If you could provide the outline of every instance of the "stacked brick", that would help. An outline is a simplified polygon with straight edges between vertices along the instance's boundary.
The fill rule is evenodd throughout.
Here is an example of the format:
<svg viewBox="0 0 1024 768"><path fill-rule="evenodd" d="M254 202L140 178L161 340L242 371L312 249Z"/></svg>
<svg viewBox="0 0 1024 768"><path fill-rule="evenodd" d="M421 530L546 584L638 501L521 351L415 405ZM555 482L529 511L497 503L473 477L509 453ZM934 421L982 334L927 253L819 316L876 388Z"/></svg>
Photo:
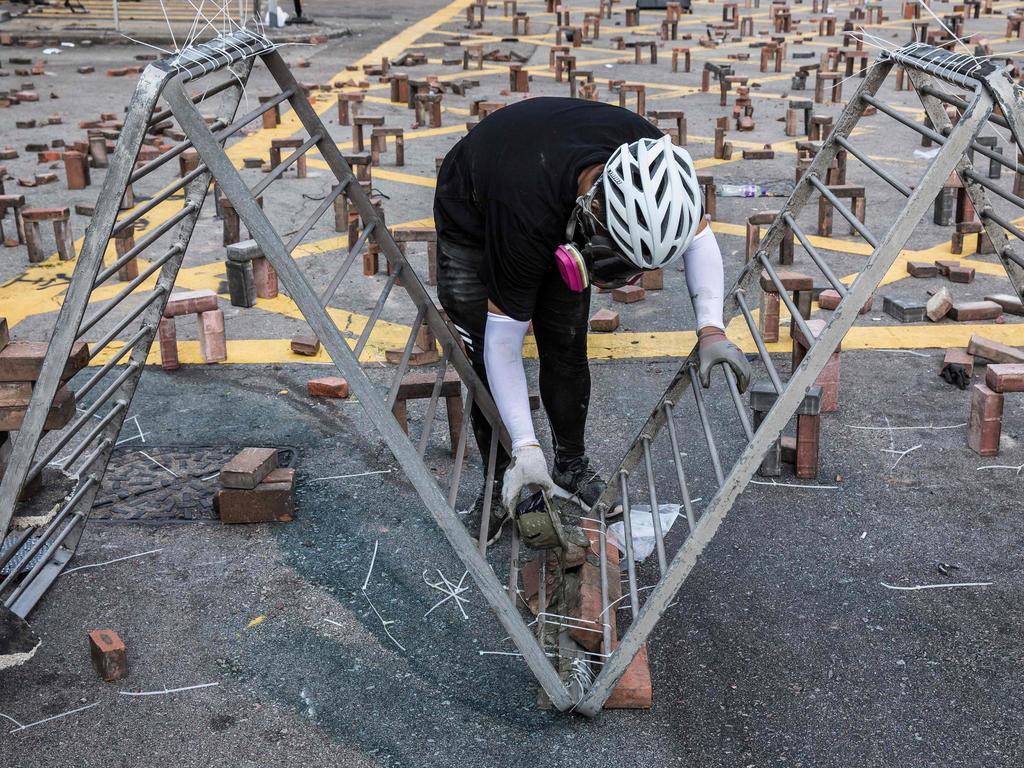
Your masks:
<svg viewBox="0 0 1024 768"><path fill-rule="evenodd" d="M176 370L180 365L178 355L176 321L177 317L192 314L197 316L201 356L206 363L220 362L227 359L223 311L219 309L217 296L212 290L199 290L172 294L165 307L158 331L162 369L167 370Z"/></svg>
<svg viewBox="0 0 1024 768"><path fill-rule="evenodd" d="M278 467L278 451L273 448L261 448L252 447L244 449L222 468L219 479L221 486L214 498L214 509L224 524L234 524L274 522L287 522L293 520L295 513L294 486L295 469Z"/></svg>
<svg viewBox="0 0 1024 768"><path fill-rule="evenodd" d="M7 319L0 316L0 478L2 478L12 447L11 433L20 429L31 400L33 387L39 376L48 347L46 343L19 341L10 341ZM61 377L61 385L57 391L44 423L44 431L61 429L71 422L76 413L76 397L66 382L89 363L89 352L85 343L79 342L74 345ZM34 491L38 485L30 485L25 491L26 495Z"/></svg>

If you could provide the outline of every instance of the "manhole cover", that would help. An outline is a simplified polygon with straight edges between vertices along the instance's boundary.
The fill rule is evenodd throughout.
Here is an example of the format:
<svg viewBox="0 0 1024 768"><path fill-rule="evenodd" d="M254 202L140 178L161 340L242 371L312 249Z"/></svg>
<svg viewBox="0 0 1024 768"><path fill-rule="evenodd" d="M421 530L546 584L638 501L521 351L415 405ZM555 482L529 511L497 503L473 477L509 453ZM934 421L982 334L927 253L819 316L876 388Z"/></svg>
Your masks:
<svg viewBox="0 0 1024 768"><path fill-rule="evenodd" d="M219 486L218 475L221 469L240 449L223 447L167 447L147 446L143 449L137 448L116 449L112 455L91 512L91 519L121 521L204 520L215 519L212 507L213 496ZM279 465L286 467L295 464L296 451L292 448L279 449Z"/></svg>

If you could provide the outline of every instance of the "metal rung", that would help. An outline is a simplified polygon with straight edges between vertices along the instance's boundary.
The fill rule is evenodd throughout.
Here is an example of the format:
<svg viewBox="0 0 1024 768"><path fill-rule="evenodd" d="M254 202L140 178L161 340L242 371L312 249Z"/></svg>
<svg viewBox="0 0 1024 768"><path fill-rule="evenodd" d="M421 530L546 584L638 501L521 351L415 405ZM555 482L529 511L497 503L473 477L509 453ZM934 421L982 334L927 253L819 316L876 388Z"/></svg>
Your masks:
<svg viewBox="0 0 1024 768"><path fill-rule="evenodd" d="M688 370L700 421L719 487L724 483L724 474L722 470L721 463L712 431L703 396L702 389L695 367L691 365Z"/></svg>
<svg viewBox="0 0 1024 768"><path fill-rule="evenodd" d="M628 481L628 472L621 469L618 475L623 517L624 546L627 563L627 576L632 612L634 616L638 614L640 609L637 582L634 550L631 526L631 508L629 500Z"/></svg>
<svg viewBox="0 0 1024 768"><path fill-rule="evenodd" d="M133 360L125 369L78 418L62 431L57 441L47 452L32 468L29 477L33 477L47 465L81 429L83 425L89 422L103 405L114 395L121 386L127 380L141 368L141 364Z"/></svg>
<svg viewBox="0 0 1024 768"><path fill-rule="evenodd" d="M810 257L828 281L843 298L848 292L846 287L834 273L803 231L789 213L783 213L783 219L794 233ZM839 206L844 211L845 207ZM812 179L812 183L817 180Z"/></svg>
<svg viewBox="0 0 1024 768"><path fill-rule="evenodd" d="M423 423L422 431L418 448L418 454L422 459L425 455L426 449L428 445L430 434L442 388L447 370L449 357L449 351L446 347L439 365L435 381L431 393Z"/></svg>
<svg viewBox="0 0 1024 768"><path fill-rule="evenodd" d="M49 524L45 530L35 541L32 546L22 559L22 564L31 561L47 542L54 531L74 507L85 495L93 484L97 483L96 478L90 477L79 485L73 494ZM0 595L16 578L21 568L15 568L0 584ZM17 596L7 599L4 604L9 606ZM35 571L39 564L29 572Z"/></svg>
<svg viewBox="0 0 1024 768"><path fill-rule="evenodd" d="M760 332L750 310L747 305L742 291L736 291L735 299L739 307L757 348L759 356L764 364L773 386L777 393L781 393L783 388L782 383Z"/></svg>
<svg viewBox="0 0 1024 768"><path fill-rule="evenodd" d="M138 256L151 245L189 216L198 212L199 206L194 200L187 200L182 208L147 234L130 249L107 268L100 273L93 284L94 288L98 287L125 265Z"/></svg>
<svg viewBox="0 0 1024 768"><path fill-rule="evenodd" d="M832 191L815 176L810 176L809 181L832 205L873 248L878 246L878 240L852 212L836 197ZM827 268L817 255L811 249L807 251L826 275L834 286L841 286L838 280L830 271L826 272ZM801 242L807 249L807 237L800 237ZM792 222L792 217L787 213L788 220ZM842 293L841 288L836 288Z"/></svg>
<svg viewBox="0 0 1024 768"><path fill-rule="evenodd" d="M964 173L964 176L977 183L1002 199L1019 208L1024 209L1024 199L1010 192L1005 191L991 181L971 169L967 169Z"/></svg>
<svg viewBox="0 0 1024 768"><path fill-rule="evenodd" d="M664 539L661 525L660 510L655 484L654 472L650 447L650 439L645 436L641 438L643 453L643 460L647 482L648 495L651 508L652 522L655 535L656 550L659 564L659 572L663 577L667 568L667 560L665 552Z"/></svg>
<svg viewBox="0 0 1024 768"><path fill-rule="evenodd" d="M349 182L345 181L336 185L320 204L310 217L306 220L297 232L290 239L286 246L286 251L290 254L303 240L312 228L320 219L329 208L333 206L334 202L339 196L343 194Z"/></svg>
<svg viewBox="0 0 1024 768"><path fill-rule="evenodd" d="M402 270L402 266L400 263L393 273L389 276L381 293L368 319L366 326L357 343L353 351L356 358L359 358L365 346L369 339L373 329L383 310L383 308Z"/></svg>
<svg viewBox="0 0 1024 768"><path fill-rule="evenodd" d="M692 533L696 523L696 518L694 512L684 469L673 416L673 402L666 400L663 406L666 426L669 434L673 462L676 472L677 480L689 529Z"/></svg>
<svg viewBox="0 0 1024 768"><path fill-rule="evenodd" d="M868 156L856 147L843 136L837 135L834 140L840 146L852 155L868 168L899 192L906 197L910 196L912 190L886 171Z"/></svg>
<svg viewBox="0 0 1024 768"><path fill-rule="evenodd" d="M454 508L457 498L460 481L472 419L471 417L474 404L473 392L471 387L467 387L467 391L463 411L464 417L456 448L454 464L447 501L449 507Z"/></svg>
<svg viewBox="0 0 1024 768"><path fill-rule="evenodd" d="M334 295L355 259L362 251L367 239L376 226L376 221L371 221L364 228L357 241L349 251L342 265L332 278L328 287L321 296L321 305L326 307Z"/></svg>
<svg viewBox="0 0 1024 768"><path fill-rule="evenodd" d="M409 364L415 343L426 312L424 306L417 309L417 316L412 326L412 330L406 342L401 359L391 385L386 401L388 410L392 410L397 400L398 393Z"/></svg>
<svg viewBox="0 0 1024 768"><path fill-rule="evenodd" d="M240 87L237 79L229 79L207 89L202 93L192 98L192 104L198 104L207 99L233 87ZM156 113L148 120L147 125L151 127L172 117L173 115L172 110L167 109Z"/></svg>
<svg viewBox="0 0 1024 768"><path fill-rule="evenodd" d="M141 219L148 213L169 199L192 181L209 171L202 163L190 172L159 192L140 206L136 206L127 217L118 221L112 229L112 235L117 235ZM114 273L108 270L104 274L104 279ZM127 263L121 260L120 264Z"/></svg>
<svg viewBox="0 0 1024 768"><path fill-rule="evenodd" d="M792 322L795 322L806 339L810 342L814 338L799 310L793 302L789 293L775 271L767 256L764 252L759 252L757 256L768 275L770 280L775 286L780 299L785 303L791 315Z"/></svg>
<svg viewBox="0 0 1024 768"><path fill-rule="evenodd" d="M118 324L90 349L89 360L91 361L120 333L132 322L138 318L149 306L160 299L167 291L166 287L162 286L157 286L151 295L136 308L124 317Z"/></svg>
<svg viewBox="0 0 1024 768"><path fill-rule="evenodd" d="M84 451L101 432L116 418L121 414L126 411L128 405L127 401L122 399L115 402L112 408L105 416L101 418L89 433L73 450L61 463L62 469L65 471L74 464Z"/></svg>
<svg viewBox="0 0 1024 768"><path fill-rule="evenodd" d="M141 273L124 287L115 297L110 300L90 318L84 322L79 331L79 337L83 336L105 317L137 288L163 267L171 258L182 252L182 246L176 243L170 247L165 254L154 261Z"/></svg>
<svg viewBox="0 0 1024 768"><path fill-rule="evenodd" d="M34 529L26 527L18 531L13 532L8 536L0 541L0 575L9 570L8 563L11 563L10 569L20 569L22 561L12 562Z"/></svg>
<svg viewBox="0 0 1024 768"><path fill-rule="evenodd" d="M263 178L252 190L252 196L257 197L272 183L276 180L315 145L323 139L323 135L318 132L309 138L284 159Z"/></svg>
<svg viewBox="0 0 1024 768"><path fill-rule="evenodd" d="M744 433L748 442L753 439L753 430L746 412L746 408L742 400L735 375L729 366L723 366L723 369L734 405Z"/></svg>
<svg viewBox="0 0 1024 768"><path fill-rule="evenodd" d="M491 506L494 502L493 495L497 453L499 442L499 435L498 430L492 430L487 466L484 483L484 493L478 541L478 547L481 554L486 556L489 534L489 522ZM540 582L544 579L543 569L540 574ZM539 610L543 610L543 606L539 606Z"/></svg>
<svg viewBox="0 0 1024 768"><path fill-rule="evenodd" d="M149 325L143 325L136 332L117 352L114 356L97 371L90 378L77 392L76 396L79 401L114 367L119 363L128 352L132 350L137 343L149 333L153 332L153 326Z"/></svg>

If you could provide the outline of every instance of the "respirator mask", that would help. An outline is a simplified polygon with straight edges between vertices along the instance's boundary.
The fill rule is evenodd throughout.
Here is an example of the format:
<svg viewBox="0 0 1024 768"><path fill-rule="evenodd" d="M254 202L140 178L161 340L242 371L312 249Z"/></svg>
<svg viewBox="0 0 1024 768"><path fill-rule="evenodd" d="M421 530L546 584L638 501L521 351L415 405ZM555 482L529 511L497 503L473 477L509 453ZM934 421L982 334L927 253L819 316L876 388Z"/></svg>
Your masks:
<svg viewBox="0 0 1024 768"><path fill-rule="evenodd" d="M614 289L639 278L642 270L626 258L618 249L611 237L606 234L602 224L593 212L592 206L595 199L604 192L599 179L587 194L577 198L575 207L566 228L566 243L556 248L555 257L563 282L574 292L581 292L587 289L591 282L600 288Z"/></svg>

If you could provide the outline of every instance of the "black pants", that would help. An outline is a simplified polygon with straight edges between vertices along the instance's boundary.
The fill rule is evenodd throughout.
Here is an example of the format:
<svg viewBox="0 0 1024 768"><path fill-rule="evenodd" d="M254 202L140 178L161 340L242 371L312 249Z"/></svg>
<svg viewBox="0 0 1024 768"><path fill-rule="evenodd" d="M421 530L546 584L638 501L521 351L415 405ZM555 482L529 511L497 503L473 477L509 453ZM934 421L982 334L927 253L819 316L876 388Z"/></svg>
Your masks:
<svg viewBox="0 0 1024 768"><path fill-rule="evenodd" d="M540 361L539 382L541 399L550 422L556 463L563 465L585 454L584 433L589 404L591 383L587 354L587 331L590 302L590 292L574 293L563 283L556 268L552 268L549 279L541 288L532 321ZM438 246L438 298L453 323L459 328L475 371L486 385L488 380L484 360L484 337L488 299L486 289L477 275L483 254L477 250L442 242ZM475 405L472 411L472 423L478 447L485 460L490 451L491 427ZM510 459L499 446L497 467L503 469Z"/></svg>

